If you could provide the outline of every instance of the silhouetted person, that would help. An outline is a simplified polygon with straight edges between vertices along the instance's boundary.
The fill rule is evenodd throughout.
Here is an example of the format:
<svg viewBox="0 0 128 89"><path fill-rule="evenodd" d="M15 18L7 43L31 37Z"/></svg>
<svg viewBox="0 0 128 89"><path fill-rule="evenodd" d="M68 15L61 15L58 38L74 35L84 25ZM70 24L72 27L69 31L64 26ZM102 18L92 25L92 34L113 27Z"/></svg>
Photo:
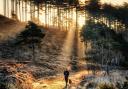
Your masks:
<svg viewBox="0 0 128 89"><path fill-rule="evenodd" d="M67 87L68 82L69 78L68 80L69 75L69 71L67 70L64 71L64 76L66 85Z"/></svg>

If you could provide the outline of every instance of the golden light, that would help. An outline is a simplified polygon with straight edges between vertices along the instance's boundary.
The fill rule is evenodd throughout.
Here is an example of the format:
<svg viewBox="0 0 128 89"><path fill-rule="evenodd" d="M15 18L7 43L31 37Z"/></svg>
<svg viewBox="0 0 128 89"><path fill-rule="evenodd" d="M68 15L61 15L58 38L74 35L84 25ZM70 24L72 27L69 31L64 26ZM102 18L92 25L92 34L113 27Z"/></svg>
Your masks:
<svg viewBox="0 0 128 89"><path fill-rule="evenodd" d="M80 5L81 4L85 4L85 0L79 0Z"/></svg>
<svg viewBox="0 0 128 89"><path fill-rule="evenodd" d="M1 0L0 5L1 6L0 9L0 14L2 14L2 16L4 12L3 9L3 0Z"/></svg>
<svg viewBox="0 0 128 89"><path fill-rule="evenodd" d="M127 2L128 4L128 0L101 0L101 3L106 3L114 5L123 5L124 2Z"/></svg>
<svg viewBox="0 0 128 89"><path fill-rule="evenodd" d="M80 28L81 29L85 23L85 17L83 16L79 16L78 20L78 24Z"/></svg>
<svg viewBox="0 0 128 89"><path fill-rule="evenodd" d="M123 5L125 1L126 2L128 3L128 0L100 0L102 4L103 3L106 3L114 5ZM80 5L81 4L85 4L85 1L89 1L87 0L79 0Z"/></svg>

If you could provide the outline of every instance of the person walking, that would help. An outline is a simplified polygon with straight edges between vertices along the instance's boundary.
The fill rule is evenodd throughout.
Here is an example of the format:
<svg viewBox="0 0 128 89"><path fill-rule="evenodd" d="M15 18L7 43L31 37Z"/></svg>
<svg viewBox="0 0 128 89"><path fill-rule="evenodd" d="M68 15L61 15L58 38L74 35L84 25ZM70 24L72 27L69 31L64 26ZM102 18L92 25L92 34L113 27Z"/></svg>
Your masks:
<svg viewBox="0 0 128 89"><path fill-rule="evenodd" d="M67 69L64 71L64 75L66 86L66 88L69 80L69 71Z"/></svg>

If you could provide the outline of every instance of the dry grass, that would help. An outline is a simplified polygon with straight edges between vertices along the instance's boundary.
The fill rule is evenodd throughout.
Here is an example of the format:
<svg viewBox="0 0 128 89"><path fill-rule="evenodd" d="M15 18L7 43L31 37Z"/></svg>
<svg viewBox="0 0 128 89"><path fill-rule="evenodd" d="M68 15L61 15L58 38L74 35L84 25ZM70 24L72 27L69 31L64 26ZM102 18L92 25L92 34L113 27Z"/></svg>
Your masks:
<svg viewBox="0 0 128 89"><path fill-rule="evenodd" d="M103 83L104 84L99 84L97 88L95 89L117 89L115 86L111 84L107 84Z"/></svg>

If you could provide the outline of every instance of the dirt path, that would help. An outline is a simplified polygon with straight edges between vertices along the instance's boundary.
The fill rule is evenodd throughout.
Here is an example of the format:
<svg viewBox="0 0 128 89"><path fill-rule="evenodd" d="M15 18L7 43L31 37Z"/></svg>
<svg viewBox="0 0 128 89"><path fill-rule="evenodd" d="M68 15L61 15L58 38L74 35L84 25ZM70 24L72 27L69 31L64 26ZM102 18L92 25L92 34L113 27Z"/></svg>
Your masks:
<svg viewBox="0 0 128 89"><path fill-rule="evenodd" d="M82 79L87 75L89 75L87 71L86 70L82 70L84 71L74 72L71 73L69 79L73 82L70 84L68 84L67 88L66 88L65 84L64 79L62 76L64 76L62 74L57 76L48 78L41 80L41 79L33 83L33 89L78 89L77 88Z"/></svg>

